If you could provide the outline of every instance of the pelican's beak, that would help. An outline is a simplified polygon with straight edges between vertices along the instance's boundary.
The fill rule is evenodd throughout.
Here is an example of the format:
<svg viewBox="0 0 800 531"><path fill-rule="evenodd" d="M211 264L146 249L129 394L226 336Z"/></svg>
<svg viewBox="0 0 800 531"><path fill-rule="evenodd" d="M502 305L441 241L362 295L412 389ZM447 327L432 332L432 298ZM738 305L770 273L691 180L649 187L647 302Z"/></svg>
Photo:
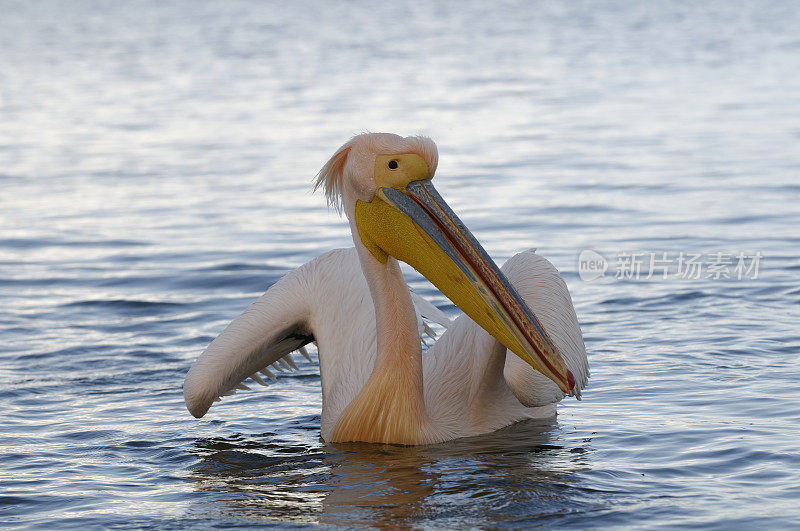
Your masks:
<svg viewBox="0 0 800 531"><path fill-rule="evenodd" d="M571 393L575 385L574 376L562 363L562 356L534 314L483 248L436 191L430 179L423 179L379 188L371 202L358 201L356 205L356 222L362 242L378 260L385 263L388 255L409 264L427 278L447 297L473 320L519 357L557 384L564 393Z"/></svg>

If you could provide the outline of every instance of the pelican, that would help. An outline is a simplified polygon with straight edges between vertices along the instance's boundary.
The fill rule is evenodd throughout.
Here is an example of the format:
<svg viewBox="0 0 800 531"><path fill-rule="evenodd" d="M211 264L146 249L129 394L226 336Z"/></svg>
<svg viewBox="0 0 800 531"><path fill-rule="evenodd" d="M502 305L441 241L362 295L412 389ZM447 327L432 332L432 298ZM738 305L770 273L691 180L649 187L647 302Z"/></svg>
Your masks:
<svg viewBox="0 0 800 531"><path fill-rule="evenodd" d="M499 268L433 187L432 180L438 164L437 146L427 137L405 137L384 133L368 133L355 136L338 149L317 175L316 187L323 187L329 203L347 215L355 247L330 251L286 274L222 331L193 364L183 385L186 408L200 419L214 402L240 389L250 389L243 383L247 378L264 385L262 375L274 380L272 368L297 368L290 353L316 342L322 389L321 438L328 442L354 441L411 445L436 443L491 432L521 420L554 416L556 403L568 395L579 398L589 375L584 343L568 289L553 264L532 251L518 253ZM398 260L413 266L464 313L451 322L440 310L407 288ZM423 352L421 336L430 331L429 320L447 327L435 344Z"/></svg>

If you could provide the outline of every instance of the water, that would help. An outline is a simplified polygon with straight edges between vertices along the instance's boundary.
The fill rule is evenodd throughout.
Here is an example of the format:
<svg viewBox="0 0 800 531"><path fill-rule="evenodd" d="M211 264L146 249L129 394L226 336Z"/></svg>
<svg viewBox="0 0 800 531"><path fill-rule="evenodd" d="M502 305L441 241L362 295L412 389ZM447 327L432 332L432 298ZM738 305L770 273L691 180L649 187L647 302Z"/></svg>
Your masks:
<svg viewBox="0 0 800 531"><path fill-rule="evenodd" d="M174 527L308 524L421 527L735 527L800 525L800 497L799 241L800 155L800 10L793 2L627 3L419 3L400 5L274 3L2 2L0 28L0 517L3 526ZM317 366L299 359L301 371L268 388L235 395L198 421L184 410L180 384L192 361L221 329L282 273L331 248L350 245L346 226L310 189L311 178L339 144L364 129L431 135L441 150L437 187L498 262L530 246L554 262L570 285L590 356L592 376L583 401L565 400L556 420L518 424L496 434L422 448L326 444L319 440L320 391ZM620 252L701 253L763 253L758 279L668 278L614 278ZM578 253L594 249L610 262L605 278L587 283L578 276ZM408 281L450 313L456 310L414 273Z"/></svg>

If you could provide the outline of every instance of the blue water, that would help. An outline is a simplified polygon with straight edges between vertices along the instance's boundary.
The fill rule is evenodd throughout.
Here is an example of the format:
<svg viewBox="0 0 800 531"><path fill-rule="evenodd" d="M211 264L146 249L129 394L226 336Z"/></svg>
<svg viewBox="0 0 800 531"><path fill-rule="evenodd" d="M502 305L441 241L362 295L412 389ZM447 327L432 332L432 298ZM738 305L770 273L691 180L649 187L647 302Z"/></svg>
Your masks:
<svg viewBox="0 0 800 531"><path fill-rule="evenodd" d="M700 527L735 528L800 526L800 328L800 8L794 2L552 3L369 3L141 2L0 2L0 527L196 527L264 524L422 527ZM312 177L338 145L362 130L429 134L440 146L437 188L498 262L531 246L558 266L573 293L593 374L582 401L565 400L555 420L521 423L496 434L428 447L329 445L319 439L320 388L317 366L298 357L301 370L271 386L227 398L200 421L184 409L180 385L193 360L222 328L283 273L330 249L349 245L347 226L309 189ZM715 253L761 255L758 276L684 279L677 274L678 254L701 254L706 269ZM630 252L668 254L668 274L616 279L618 257ZM589 248L610 264L604 277L589 283L579 276L578 255ZM453 315L456 309L411 271L409 283Z"/></svg>

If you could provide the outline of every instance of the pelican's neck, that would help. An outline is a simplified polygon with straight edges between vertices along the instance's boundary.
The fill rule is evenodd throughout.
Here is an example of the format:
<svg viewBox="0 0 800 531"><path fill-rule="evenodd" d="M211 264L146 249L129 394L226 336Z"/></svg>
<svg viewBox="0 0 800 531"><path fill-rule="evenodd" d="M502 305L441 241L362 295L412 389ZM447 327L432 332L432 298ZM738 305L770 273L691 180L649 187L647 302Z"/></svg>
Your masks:
<svg viewBox="0 0 800 531"><path fill-rule="evenodd" d="M397 260L391 257L383 264L362 244L356 226L352 226L354 240L375 308L377 340L377 351L374 367L369 379L357 396L348 406L338 420L332 434L332 441L355 441L412 444L424 443L428 419L424 402L422 356L416 315L409 291Z"/></svg>
<svg viewBox="0 0 800 531"><path fill-rule="evenodd" d="M373 301L376 319L377 345L377 354L374 370L407 371L419 379L421 389L422 370L421 347L417 327L417 318L407 285L402 274L398 261L390 256L385 264L381 263L368 251L364 249L365 256L361 258L362 268L365 274Z"/></svg>

